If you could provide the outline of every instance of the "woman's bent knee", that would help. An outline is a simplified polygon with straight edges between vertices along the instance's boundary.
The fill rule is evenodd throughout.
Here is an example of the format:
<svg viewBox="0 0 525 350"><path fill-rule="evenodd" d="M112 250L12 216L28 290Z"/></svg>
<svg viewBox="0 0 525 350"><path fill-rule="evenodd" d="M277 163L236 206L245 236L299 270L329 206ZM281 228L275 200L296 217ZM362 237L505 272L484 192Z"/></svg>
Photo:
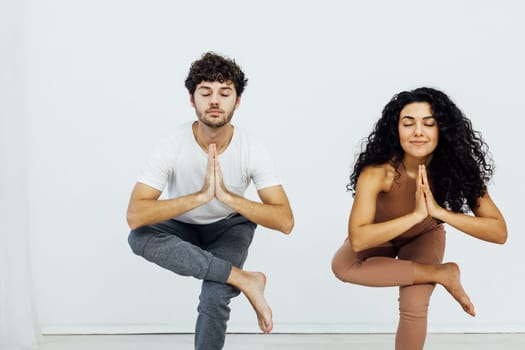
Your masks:
<svg viewBox="0 0 525 350"><path fill-rule="evenodd" d="M352 283L353 281L353 271L352 266L348 266L348 262L341 261L341 259L338 259L336 254L332 261L331 268L333 273L336 278L343 282L347 282Z"/></svg>

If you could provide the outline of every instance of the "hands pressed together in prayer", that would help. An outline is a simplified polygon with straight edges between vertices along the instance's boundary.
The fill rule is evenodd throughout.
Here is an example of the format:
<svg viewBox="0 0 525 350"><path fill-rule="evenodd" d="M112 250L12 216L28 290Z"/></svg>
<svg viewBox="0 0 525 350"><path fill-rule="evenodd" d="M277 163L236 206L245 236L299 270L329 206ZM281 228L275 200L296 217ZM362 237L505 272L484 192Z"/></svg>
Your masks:
<svg viewBox="0 0 525 350"><path fill-rule="evenodd" d="M202 194L204 194L204 198L206 202L210 201L214 198L222 202L226 202L228 198L231 194L227 189L224 184L223 178L218 159L217 149L215 144L210 144L208 151L208 161L207 165L205 181L201 191Z"/></svg>
<svg viewBox="0 0 525 350"><path fill-rule="evenodd" d="M435 200L432 193L428 179L425 165L420 164L418 168L418 174L416 180L416 199L415 212L421 215L421 221L428 216L436 218L439 216L440 212L444 210Z"/></svg>

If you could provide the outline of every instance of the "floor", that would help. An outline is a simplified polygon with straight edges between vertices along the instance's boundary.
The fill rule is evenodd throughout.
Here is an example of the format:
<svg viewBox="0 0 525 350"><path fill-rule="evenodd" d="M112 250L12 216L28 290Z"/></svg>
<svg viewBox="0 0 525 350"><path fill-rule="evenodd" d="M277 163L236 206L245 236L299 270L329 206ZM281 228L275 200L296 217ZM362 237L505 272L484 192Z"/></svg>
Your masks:
<svg viewBox="0 0 525 350"><path fill-rule="evenodd" d="M393 349L394 334L272 334L268 335L258 334L228 334L224 350L312 350L317 349L346 350L351 349L366 350ZM41 350L136 350L140 349L155 350L193 350L193 334L164 334L159 335L49 335L42 338ZM435 350L439 349L450 350L521 350L525 349L525 333L518 334L428 334L425 350Z"/></svg>

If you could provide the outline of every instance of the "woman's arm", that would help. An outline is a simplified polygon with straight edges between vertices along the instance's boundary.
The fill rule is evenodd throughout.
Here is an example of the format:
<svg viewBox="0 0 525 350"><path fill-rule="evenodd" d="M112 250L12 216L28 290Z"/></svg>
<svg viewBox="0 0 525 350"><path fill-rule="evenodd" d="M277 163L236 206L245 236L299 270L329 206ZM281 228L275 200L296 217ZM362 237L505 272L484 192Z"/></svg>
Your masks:
<svg viewBox="0 0 525 350"><path fill-rule="evenodd" d="M422 192L419 185L415 195L416 206L414 211L410 213L394 219L379 223L374 223L378 195L382 192L389 192L392 185L395 174L393 169L389 169L389 165L373 166L365 168L359 176L356 186L356 192L349 219L348 230L348 236L353 250L357 252L380 245L393 239L405 232L428 216Z"/></svg>
<svg viewBox="0 0 525 350"><path fill-rule="evenodd" d="M489 242L502 244L506 242L507 238L507 230L505 221L503 216L487 192L478 200L479 206L473 210L474 216L461 213L456 213L439 206L435 200L428 184L427 175L424 166L421 171L426 204L428 209L429 215L446 223L457 229L474 237Z"/></svg>

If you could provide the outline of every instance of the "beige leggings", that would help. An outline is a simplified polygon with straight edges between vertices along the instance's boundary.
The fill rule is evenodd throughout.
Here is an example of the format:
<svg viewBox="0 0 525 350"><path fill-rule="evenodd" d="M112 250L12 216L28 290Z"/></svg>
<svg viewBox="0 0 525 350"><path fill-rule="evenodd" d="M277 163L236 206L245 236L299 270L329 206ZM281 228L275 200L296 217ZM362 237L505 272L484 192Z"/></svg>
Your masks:
<svg viewBox="0 0 525 350"><path fill-rule="evenodd" d="M397 245L388 244L356 253L351 248L350 242L346 240L341 248L336 253L332 261L332 269L336 277L342 281L367 286L378 287L399 286L399 305L400 317L396 337L396 350L419 350L423 349L426 336L427 322L427 313L429 300L435 286L434 284L414 284L414 269L411 262L438 264L442 262L445 245L445 233L441 227L434 230L428 231Z"/></svg>

